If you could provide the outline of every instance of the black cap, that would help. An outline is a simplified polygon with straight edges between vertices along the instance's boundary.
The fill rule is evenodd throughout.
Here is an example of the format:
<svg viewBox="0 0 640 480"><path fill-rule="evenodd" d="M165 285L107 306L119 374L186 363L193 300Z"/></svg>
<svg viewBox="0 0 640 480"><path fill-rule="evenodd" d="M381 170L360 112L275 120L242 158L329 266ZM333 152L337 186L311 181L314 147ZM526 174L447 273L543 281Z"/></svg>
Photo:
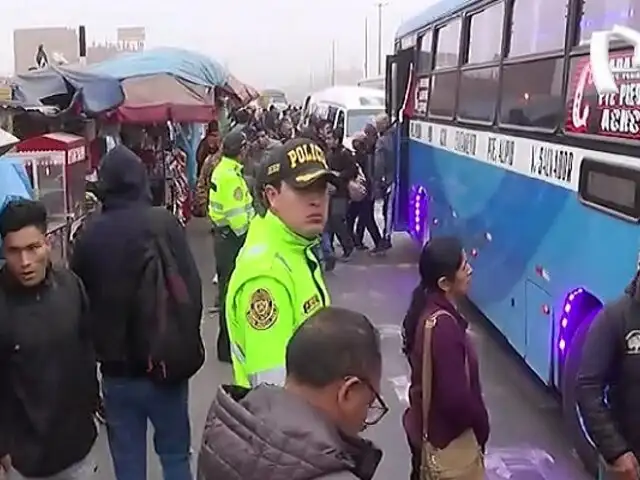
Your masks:
<svg viewBox="0 0 640 480"><path fill-rule="evenodd" d="M337 180L337 175L329 169L324 152L316 142L306 138L296 138L286 142L284 145L275 147L268 156L262 166L260 185L264 185L284 182L294 188L306 188L318 180L324 178L332 183Z"/></svg>
<svg viewBox="0 0 640 480"><path fill-rule="evenodd" d="M247 144L247 138L244 132L237 130L233 130L224 137L222 147L222 151L224 155L236 156L240 154L242 150Z"/></svg>

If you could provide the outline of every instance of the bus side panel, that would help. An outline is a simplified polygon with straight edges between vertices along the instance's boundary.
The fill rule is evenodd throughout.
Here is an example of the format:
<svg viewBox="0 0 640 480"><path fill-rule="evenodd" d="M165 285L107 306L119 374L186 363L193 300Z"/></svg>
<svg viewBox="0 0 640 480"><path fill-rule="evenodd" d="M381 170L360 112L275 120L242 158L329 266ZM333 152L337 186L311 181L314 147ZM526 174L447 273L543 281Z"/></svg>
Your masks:
<svg viewBox="0 0 640 480"><path fill-rule="evenodd" d="M474 268L471 298L543 380L549 381L550 348L556 348L558 339L551 339L552 327L556 327L568 292L582 286L599 299L606 301L620 294L634 273L640 242L638 226L589 208L580 202L576 192L436 146L423 138L409 141L410 185L424 187L430 198L427 213L431 235L453 234L463 240ZM519 139L515 136L516 154L527 156L516 160L528 165L528 150L517 147ZM549 296L533 291L527 282L535 284ZM534 313L547 308L552 318ZM486 152L486 139L480 139L484 143L477 152ZM421 130L428 131L426 122ZM489 135L479 131L478 136Z"/></svg>

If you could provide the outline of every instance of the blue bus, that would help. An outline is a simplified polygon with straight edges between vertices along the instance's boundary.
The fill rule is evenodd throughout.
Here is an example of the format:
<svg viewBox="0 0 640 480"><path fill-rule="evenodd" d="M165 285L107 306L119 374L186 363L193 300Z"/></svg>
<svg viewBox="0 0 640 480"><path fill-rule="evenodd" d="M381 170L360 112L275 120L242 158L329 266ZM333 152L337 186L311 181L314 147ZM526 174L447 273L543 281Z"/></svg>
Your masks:
<svg viewBox="0 0 640 480"><path fill-rule="evenodd" d="M618 95L598 95L592 82L589 63L589 39L594 31L607 30L615 24L640 27L640 0L620 3L597 0L442 0L401 25L396 35L394 54L386 59L386 98L388 114L398 122L398 183L396 203L396 228L424 242L430 235L453 234L463 239L475 268L471 299L542 382L561 394L564 414L578 453L588 467L595 467L598 457L582 425L572 392L585 334L602 304L620 295L638 268L640 256L640 74L618 74ZM612 43L611 64L630 67L633 53L627 46Z"/></svg>

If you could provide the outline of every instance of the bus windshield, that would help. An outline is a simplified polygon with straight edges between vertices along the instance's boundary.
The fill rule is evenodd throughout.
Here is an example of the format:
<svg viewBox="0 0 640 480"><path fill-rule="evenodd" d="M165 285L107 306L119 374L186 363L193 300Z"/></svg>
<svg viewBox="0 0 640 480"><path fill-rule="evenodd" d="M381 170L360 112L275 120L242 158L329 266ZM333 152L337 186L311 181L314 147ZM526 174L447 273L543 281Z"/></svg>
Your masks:
<svg viewBox="0 0 640 480"><path fill-rule="evenodd" d="M379 109L355 110L348 110L347 115L346 129L345 136L348 137L352 137L358 132L363 131L366 125L370 123L373 124L375 117L384 112L384 108Z"/></svg>

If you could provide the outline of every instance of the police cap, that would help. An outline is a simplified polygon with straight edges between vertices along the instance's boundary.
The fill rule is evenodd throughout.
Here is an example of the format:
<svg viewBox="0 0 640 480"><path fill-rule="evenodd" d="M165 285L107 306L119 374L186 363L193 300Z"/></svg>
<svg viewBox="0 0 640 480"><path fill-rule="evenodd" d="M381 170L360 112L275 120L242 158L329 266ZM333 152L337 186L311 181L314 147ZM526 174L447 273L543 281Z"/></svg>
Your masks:
<svg viewBox="0 0 640 480"><path fill-rule="evenodd" d="M304 189L322 178L334 184L337 180L337 174L329 169L324 152L320 146L312 140L305 138L296 138L272 149L261 166L259 183L262 188L268 184L274 185L284 182L293 188Z"/></svg>
<svg viewBox="0 0 640 480"><path fill-rule="evenodd" d="M244 132L239 130L233 130L224 137L222 147L222 153L225 155L234 157L239 155L244 147L247 145L247 138Z"/></svg>

